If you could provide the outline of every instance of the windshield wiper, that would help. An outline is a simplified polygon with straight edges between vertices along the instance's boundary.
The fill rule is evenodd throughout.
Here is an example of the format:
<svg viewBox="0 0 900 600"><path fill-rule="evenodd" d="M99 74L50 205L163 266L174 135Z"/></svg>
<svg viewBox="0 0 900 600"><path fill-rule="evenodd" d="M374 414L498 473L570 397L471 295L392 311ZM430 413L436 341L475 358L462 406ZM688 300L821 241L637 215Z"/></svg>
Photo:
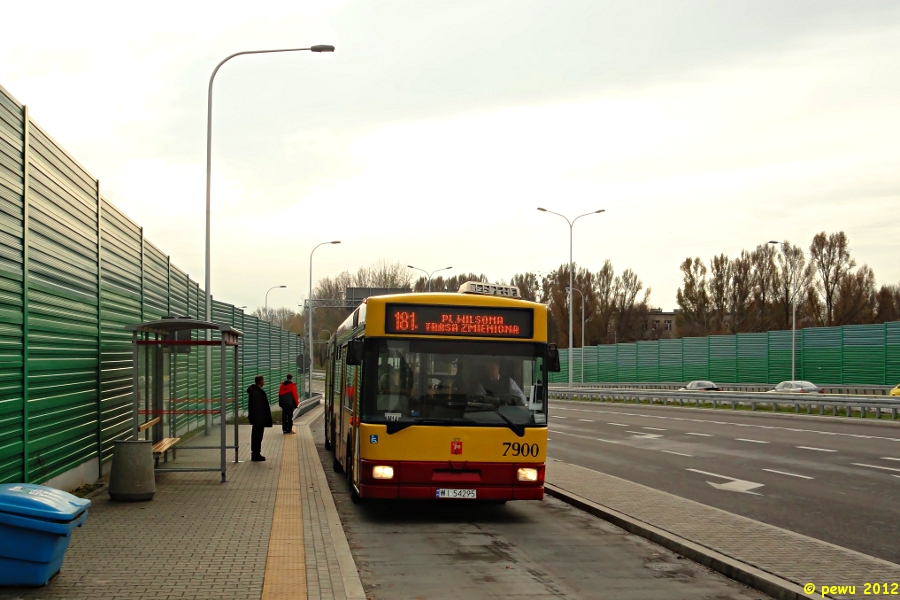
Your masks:
<svg viewBox="0 0 900 600"><path fill-rule="evenodd" d="M472 410L468 410L467 412L485 412L490 411L501 417L508 425L511 430L519 437L524 437L525 431L524 426L516 423L510 419L499 410L499 408L492 408L476 408Z"/></svg>
<svg viewBox="0 0 900 600"><path fill-rule="evenodd" d="M456 419L452 420L444 419L418 419L414 421L388 421L386 424L386 434L392 434L398 432L408 427L416 425L427 425L431 426L438 425L465 425L474 424L473 420L460 420Z"/></svg>

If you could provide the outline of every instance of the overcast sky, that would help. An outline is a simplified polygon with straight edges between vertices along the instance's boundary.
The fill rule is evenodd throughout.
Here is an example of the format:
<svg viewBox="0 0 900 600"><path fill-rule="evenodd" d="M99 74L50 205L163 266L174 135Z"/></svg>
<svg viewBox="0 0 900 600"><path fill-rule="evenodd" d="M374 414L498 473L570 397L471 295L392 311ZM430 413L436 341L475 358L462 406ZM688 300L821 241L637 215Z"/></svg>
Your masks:
<svg viewBox="0 0 900 600"><path fill-rule="evenodd" d="M568 227L561 218L535 211L537 205L572 216L604 207L606 213L583 218L575 226L574 260L594 270L610 258L618 272L630 266L652 290L651 304L672 310L681 280L678 264L687 256L733 255L770 239L787 239L806 248L815 232L846 230L856 259L873 267L879 284L900 282L897 215L900 205L900 2L772 2L434 1L152 2L50 2L5 3L0 53L0 84L30 109L33 118L98 178L105 196L145 228L145 235L197 281L203 282L206 95L209 75L220 59L240 50L336 45L335 54L292 53L238 57L220 69L214 91L212 289L218 299L255 308L271 285L289 285L270 294L270 306L294 306L307 295L309 250L318 242L340 238L344 243L316 251L314 278L384 259L434 269L445 266L487 274L495 282L527 270L545 272L568 260Z"/></svg>

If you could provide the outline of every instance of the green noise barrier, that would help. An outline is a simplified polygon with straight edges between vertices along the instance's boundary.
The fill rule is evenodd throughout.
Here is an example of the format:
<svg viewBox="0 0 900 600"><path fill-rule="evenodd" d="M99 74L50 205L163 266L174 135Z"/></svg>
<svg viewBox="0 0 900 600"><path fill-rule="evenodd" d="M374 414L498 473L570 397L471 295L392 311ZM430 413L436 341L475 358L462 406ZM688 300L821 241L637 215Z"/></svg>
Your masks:
<svg viewBox="0 0 900 600"><path fill-rule="evenodd" d="M649 382L681 382L700 379L708 379L718 383L763 383L774 384L791 378L791 330L636 342L584 347L584 381L588 383ZM819 385L880 386L900 384L900 321L883 324L859 325L800 329L796 333L796 379L807 380ZM550 383L568 383L568 350L560 349L561 372L550 375ZM575 384L581 381L581 348L573 351Z"/></svg>
<svg viewBox="0 0 900 600"><path fill-rule="evenodd" d="M204 318L205 291L171 262L170 258L145 238L142 229L101 196L99 183L29 117L29 112L0 86L0 482L43 482L98 457L100 465L110 460L114 441L130 437L132 425L132 339L124 326L170 315ZM242 330L238 399L246 409L245 389L257 374L265 375L270 399L277 397L277 386L287 371L296 372L296 358L304 351L301 338L222 302L214 301L212 320ZM171 378L169 390L181 408L204 408L205 350L196 347L190 353L177 355L177 378ZM178 429L199 427L204 416L188 409L175 417ZM218 389L218 346L213 351L213 396ZM228 396L234 398L232 360L228 360Z"/></svg>

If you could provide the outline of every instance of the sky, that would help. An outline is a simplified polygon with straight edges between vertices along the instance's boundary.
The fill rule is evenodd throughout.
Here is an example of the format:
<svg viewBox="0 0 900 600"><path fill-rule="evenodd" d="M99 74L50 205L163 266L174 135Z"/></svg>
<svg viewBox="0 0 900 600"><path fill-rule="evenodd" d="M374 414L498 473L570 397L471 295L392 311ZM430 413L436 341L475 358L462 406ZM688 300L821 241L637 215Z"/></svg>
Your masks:
<svg viewBox="0 0 900 600"><path fill-rule="evenodd" d="M608 2L554 0L237 2L33 2L4 5L5 30L0 40L0 84L29 109L32 117L100 181L103 195L143 227L146 236L196 281L203 283L207 93L210 74L219 61L237 51L334 44L335 54L294 52L233 58L220 69L214 84L212 163L212 290L215 298L255 309L272 286L268 305L294 308L308 295L310 250L321 241L342 240L315 251L313 279L385 260L433 270L452 264L453 271L483 273L497 283L524 271L547 272L568 261L569 230L562 218L535 210L540 206L571 217L601 209L607 212L582 218L574 225L574 261L593 270L610 260L618 272L631 267L651 289L651 304L671 311L681 279L679 264L688 256L734 255L774 238L807 247L816 232L844 230L857 261L873 267L879 284L900 282L896 248L900 202L900 3L889 1Z"/></svg>

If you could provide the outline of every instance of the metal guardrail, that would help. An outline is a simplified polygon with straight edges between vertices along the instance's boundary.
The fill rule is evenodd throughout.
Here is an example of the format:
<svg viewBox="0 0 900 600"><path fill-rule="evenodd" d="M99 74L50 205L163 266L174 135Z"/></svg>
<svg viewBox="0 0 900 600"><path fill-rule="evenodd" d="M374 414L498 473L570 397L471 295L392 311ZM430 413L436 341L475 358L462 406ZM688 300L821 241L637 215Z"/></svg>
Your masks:
<svg viewBox="0 0 900 600"><path fill-rule="evenodd" d="M643 382L587 383L573 383L572 388L626 389L631 390L643 389L666 390L678 390L685 386L687 382ZM887 396L894 386L864 385L823 385L826 394L858 395L867 396ZM722 384L716 383L724 391L763 392L768 392L774 388L776 384L754 383L740 384L730 383ZM567 383L550 384L550 388L570 388Z"/></svg>
<svg viewBox="0 0 900 600"><path fill-rule="evenodd" d="M323 393L316 393L311 395L311 397L302 401L295 410L293 418L296 419L318 406L323 398Z"/></svg>
<svg viewBox="0 0 900 600"><path fill-rule="evenodd" d="M750 410L755 411L759 407L769 407L772 412L778 412L781 405L793 405L795 413L800 413L800 406L806 406L806 414L812 414L812 408L816 407L816 414L824 416L828 413L826 407L831 408L831 416L840 416L841 408L847 417L852 417L856 411L863 418L872 413L876 419L881 419L885 411L889 411L892 420L897 420L900 407L900 397L888 397L868 395L801 394L752 393L742 392L694 392L653 389L647 390L602 389L586 388L552 388L548 391L550 399L573 399L595 401L621 401L626 403L633 400L635 404L646 402L651 404L660 403L667 406L672 402L684 407L686 401L699 407L706 405L718 408L722 405L729 405L733 410L741 406L750 406Z"/></svg>

